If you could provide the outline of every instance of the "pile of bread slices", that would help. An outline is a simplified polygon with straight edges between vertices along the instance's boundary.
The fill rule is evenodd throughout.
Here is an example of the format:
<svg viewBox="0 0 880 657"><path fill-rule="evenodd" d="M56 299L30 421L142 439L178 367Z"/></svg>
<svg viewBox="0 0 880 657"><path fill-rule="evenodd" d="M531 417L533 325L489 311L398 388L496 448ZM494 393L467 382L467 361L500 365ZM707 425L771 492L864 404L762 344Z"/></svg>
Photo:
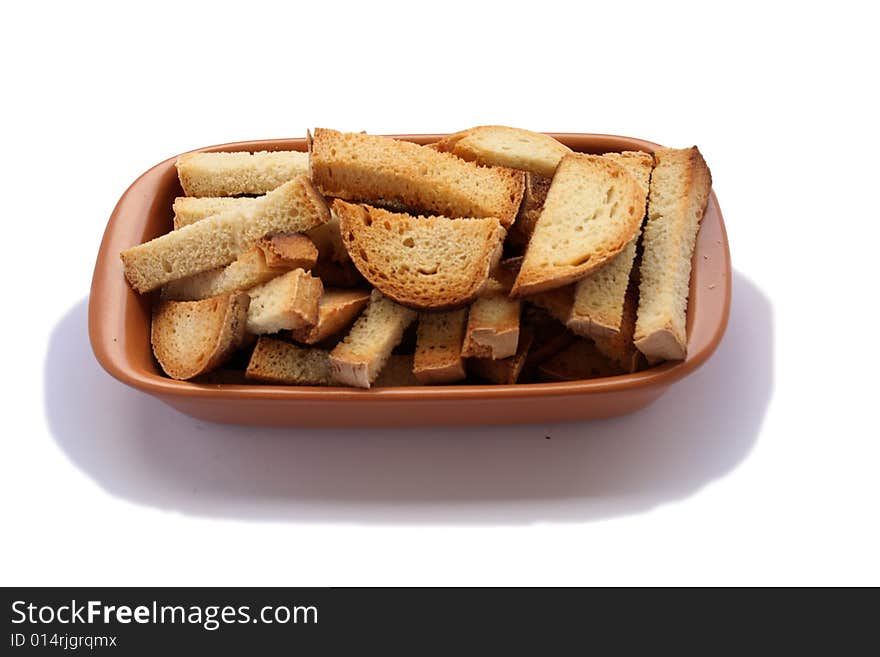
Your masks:
<svg viewBox="0 0 880 657"><path fill-rule="evenodd" d="M581 379L632 372L659 361L685 358L687 341L685 318L693 248L712 185L709 171L697 148L594 154L577 153L548 135L503 126L480 126L425 145L385 137L318 129L309 138L309 152L194 153L181 156L176 164L184 195L174 201L173 231L121 253L127 282L140 294L157 290L151 331L154 354L168 377L217 383L261 382L291 385L361 387L489 382L503 384Z"/></svg>

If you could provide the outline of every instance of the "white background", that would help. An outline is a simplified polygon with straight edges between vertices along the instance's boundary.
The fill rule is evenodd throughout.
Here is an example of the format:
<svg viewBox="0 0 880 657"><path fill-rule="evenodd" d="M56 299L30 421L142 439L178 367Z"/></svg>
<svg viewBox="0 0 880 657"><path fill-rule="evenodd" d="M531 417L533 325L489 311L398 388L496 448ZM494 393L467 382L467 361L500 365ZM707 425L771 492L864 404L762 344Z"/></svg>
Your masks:
<svg viewBox="0 0 880 657"><path fill-rule="evenodd" d="M729 10L661 3L506 3L490 10L475 2L395 9L372 2L266 5L254 2L194 4L154 3L16 3L5 9L2 27L3 322L2 529L0 575L3 584L185 585L550 584L880 584L877 305L878 52L874 21L854 3L732 4ZM699 145L711 167L729 232L735 273L730 328L718 352L703 368L645 411L610 421L552 426L366 431L245 429L197 422L115 382L96 365L87 341L86 310L92 267L105 223L118 197L140 173L164 158L195 147L237 140L301 135L313 125L382 133L451 131L482 123L503 123L537 130L600 132L642 137L672 146Z"/></svg>

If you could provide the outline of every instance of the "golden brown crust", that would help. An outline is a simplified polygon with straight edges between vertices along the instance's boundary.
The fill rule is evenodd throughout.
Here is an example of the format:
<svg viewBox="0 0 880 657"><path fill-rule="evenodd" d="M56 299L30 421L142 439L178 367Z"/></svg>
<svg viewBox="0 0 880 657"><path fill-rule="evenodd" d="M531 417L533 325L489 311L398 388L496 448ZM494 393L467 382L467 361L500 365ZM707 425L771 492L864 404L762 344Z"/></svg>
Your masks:
<svg viewBox="0 0 880 657"><path fill-rule="evenodd" d="M525 189L521 206L516 220L509 230L507 242L513 248L525 250L530 240L551 184L552 178L527 171L525 175Z"/></svg>

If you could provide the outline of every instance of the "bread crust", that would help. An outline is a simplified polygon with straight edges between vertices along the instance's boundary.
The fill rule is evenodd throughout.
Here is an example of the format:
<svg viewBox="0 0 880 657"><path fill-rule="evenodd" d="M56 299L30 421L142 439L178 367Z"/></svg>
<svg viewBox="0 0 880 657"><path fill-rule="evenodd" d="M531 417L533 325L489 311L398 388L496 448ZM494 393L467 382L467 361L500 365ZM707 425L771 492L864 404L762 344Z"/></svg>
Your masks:
<svg viewBox="0 0 880 657"><path fill-rule="evenodd" d="M552 179L532 172L527 172L525 177L524 196L516 220L509 230L507 242L510 246L523 251L527 248L548 193Z"/></svg>
<svg viewBox="0 0 880 657"><path fill-rule="evenodd" d="M245 293L233 293L196 301L183 301L161 300L154 309L152 316L151 333L151 343L154 355L162 368L169 377L179 380L186 380L209 372L226 361L244 340L249 299ZM208 343L208 348L201 352L190 344L183 344L179 338L184 323L197 323L198 333L189 332Z"/></svg>
<svg viewBox="0 0 880 657"><path fill-rule="evenodd" d="M635 345L651 363L667 360L682 360L687 354L686 312L693 253L699 228L711 191L711 174L699 150L695 146L687 149L659 149L655 152L656 164L652 177L648 206L648 217L643 238L643 252L640 273L638 314L634 337Z"/></svg>

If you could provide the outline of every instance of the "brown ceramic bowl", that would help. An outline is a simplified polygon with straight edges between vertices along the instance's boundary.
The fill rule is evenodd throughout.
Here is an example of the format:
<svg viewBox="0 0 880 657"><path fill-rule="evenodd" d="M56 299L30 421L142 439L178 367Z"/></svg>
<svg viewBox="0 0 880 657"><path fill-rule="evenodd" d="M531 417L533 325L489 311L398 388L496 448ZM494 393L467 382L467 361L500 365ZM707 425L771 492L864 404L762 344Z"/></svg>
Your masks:
<svg viewBox="0 0 880 657"><path fill-rule="evenodd" d="M731 270L727 238L717 198L711 195L695 248L687 319L688 355L684 361L666 363L639 373L573 382L503 385L473 385L371 389L202 384L172 380L163 375L152 355L150 341L150 309L153 296L133 293L124 279L119 252L170 231L173 199L181 194L173 157L146 171L121 197L109 221L97 258L89 305L89 330L92 347L99 362L115 378L197 418L218 422L261 425L309 426L382 426L529 423L593 419L629 413L656 400L670 385L694 371L714 352L725 330L729 314ZM595 153L626 150L653 151L658 145L643 140L603 135L562 133L552 135L576 151ZM306 139L280 139L233 143L202 149L209 151L306 150ZM408 135L404 138L420 143L435 141L443 135Z"/></svg>

